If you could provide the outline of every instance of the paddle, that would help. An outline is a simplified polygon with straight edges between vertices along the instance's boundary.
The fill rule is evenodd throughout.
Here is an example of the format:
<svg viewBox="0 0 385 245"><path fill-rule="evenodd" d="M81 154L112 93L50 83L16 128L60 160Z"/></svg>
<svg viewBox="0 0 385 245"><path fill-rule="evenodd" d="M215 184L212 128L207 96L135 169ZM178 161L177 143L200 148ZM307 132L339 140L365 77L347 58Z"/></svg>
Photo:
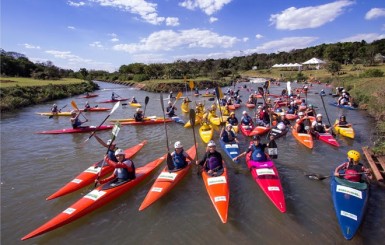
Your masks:
<svg viewBox="0 0 385 245"><path fill-rule="evenodd" d="M164 94L160 93L160 101L162 109L164 121L165 132L166 136L167 156L167 165L169 170L173 170L174 168L174 166L172 158L170 152L168 141L168 136L166 122L164 106L163 99L163 95Z"/></svg>
<svg viewBox="0 0 385 245"><path fill-rule="evenodd" d="M333 175L328 175L326 176L318 174L307 174L304 176L306 176L310 179L319 180L321 181L330 177L335 176ZM358 175L365 174L365 172L360 172L353 174L348 174L350 175ZM346 174L339 174L339 176L343 176L348 175Z"/></svg>
<svg viewBox="0 0 385 245"><path fill-rule="evenodd" d="M305 103L307 103L307 100L308 88L306 85L303 89L305 94Z"/></svg>
<svg viewBox="0 0 385 245"><path fill-rule="evenodd" d="M71 102L72 107L78 111L79 111L82 116L84 117L84 119L88 120L79 109L75 101L73 99Z"/></svg>
<svg viewBox="0 0 385 245"><path fill-rule="evenodd" d="M107 155L110 149L110 148L118 134L120 130L120 124L118 121L114 126L112 130L112 139L110 143L107 148L107 151L105 155ZM95 183L94 187L95 189L98 183L99 178L100 178L103 167L105 164L105 160L103 157L103 161L100 167L100 171L98 173Z"/></svg>
<svg viewBox="0 0 385 245"><path fill-rule="evenodd" d="M149 101L149 97L147 95L145 98L145 105L143 114L143 118L145 116L146 108L147 105Z"/></svg>
<svg viewBox="0 0 385 245"><path fill-rule="evenodd" d="M60 109L59 110L58 112L62 112L60 111L65 108L66 106L67 108L67 104L65 105ZM53 118L54 114L52 113L53 114L49 116L49 119Z"/></svg>
<svg viewBox="0 0 385 245"><path fill-rule="evenodd" d="M325 111L325 115L326 114L329 125L331 128L331 133L334 138L336 135L334 131L333 132L332 123L331 125L330 121L326 108L324 102L322 94L321 97L320 95L322 101L323 107Z"/></svg>
<svg viewBox="0 0 385 245"><path fill-rule="evenodd" d="M175 100L173 104L172 103L172 107L174 107L177 101L182 97L183 93L182 92L178 92Z"/></svg>
<svg viewBox="0 0 385 245"><path fill-rule="evenodd" d="M120 104L119 100L113 107L110 112L102 122L91 134L83 143L85 143L91 138L92 138L95 133L100 126L102 126L102 125L116 110L119 106Z"/></svg>
<svg viewBox="0 0 385 245"><path fill-rule="evenodd" d="M216 87L215 90L217 101L220 113L220 123L223 123L223 119L221 107L220 100L219 102L221 94L219 93L221 92L219 87Z"/></svg>
<svg viewBox="0 0 385 245"><path fill-rule="evenodd" d="M274 136L271 135L270 137L271 137L269 142L268 145L268 153L270 157L270 158L275 159L279 158L278 157L278 148L276 143L274 139Z"/></svg>
<svg viewBox="0 0 385 245"><path fill-rule="evenodd" d="M269 123L271 129L271 115L269 111L268 113L268 109L269 109L267 104L266 101L264 94L264 91L262 87L258 87L258 90L262 97L264 101L266 110L267 110L267 112L269 115Z"/></svg>
<svg viewBox="0 0 385 245"><path fill-rule="evenodd" d="M191 90L191 96L193 96L194 82L195 81L191 80L189 82L189 86Z"/></svg>
<svg viewBox="0 0 385 245"><path fill-rule="evenodd" d="M189 114L189 118L191 126L193 130L194 144L196 146L197 146L195 132L195 124L196 114L194 109L190 109ZM197 174L198 176L201 172L201 168L202 167L198 166ZM198 149L196 152L196 162L199 159L198 154Z"/></svg>

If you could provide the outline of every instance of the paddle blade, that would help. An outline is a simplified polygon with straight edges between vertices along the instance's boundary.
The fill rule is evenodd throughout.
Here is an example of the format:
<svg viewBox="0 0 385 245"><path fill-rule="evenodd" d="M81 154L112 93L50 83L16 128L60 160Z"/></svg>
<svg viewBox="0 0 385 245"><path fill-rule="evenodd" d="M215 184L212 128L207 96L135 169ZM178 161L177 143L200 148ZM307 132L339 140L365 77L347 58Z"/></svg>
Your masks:
<svg viewBox="0 0 385 245"><path fill-rule="evenodd" d="M192 80L189 81L189 86L192 91L194 87L194 81Z"/></svg>
<svg viewBox="0 0 385 245"><path fill-rule="evenodd" d="M320 181L330 177L332 176L328 175L330 176L325 176L318 174L308 174L304 175L306 176L310 179L316 180L320 180Z"/></svg>
<svg viewBox="0 0 385 245"><path fill-rule="evenodd" d="M163 95L161 92L160 95L160 101L163 113L163 114L165 118L164 109L163 99Z"/></svg>
<svg viewBox="0 0 385 245"><path fill-rule="evenodd" d="M74 109L79 110L77 105L75 101L73 99L71 102L71 105Z"/></svg>
<svg viewBox="0 0 385 245"><path fill-rule="evenodd" d="M196 116L195 111L194 109L190 109L189 115L190 117L190 123L193 128L195 125L195 120Z"/></svg>
<svg viewBox="0 0 385 245"><path fill-rule="evenodd" d="M219 89L220 91L219 87L216 87L215 90L216 96L219 102L220 97L220 93Z"/></svg>
<svg viewBox="0 0 385 245"><path fill-rule="evenodd" d="M149 101L149 97L147 95L145 98L145 105L147 105Z"/></svg>
<svg viewBox="0 0 385 245"><path fill-rule="evenodd" d="M113 114L118 108L120 105L120 101L118 101L113 107L110 112L109 115Z"/></svg>
<svg viewBox="0 0 385 245"><path fill-rule="evenodd" d="M170 153L168 153L167 156L166 161L167 159L167 164L168 170L173 170L175 167L173 162L172 157Z"/></svg>
<svg viewBox="0 0 385 245"><path fill-rule="evenodd" d="M177 100L182 97L183 93L182 92L178 92L177 97L176 95L176 100Z"/></svg>
<svg viewBox="0 0 385 245"><path fill-rule="evenodd" d="M264 91L262 87L258 87L258 92L263 96L264 95Z"/></svg>

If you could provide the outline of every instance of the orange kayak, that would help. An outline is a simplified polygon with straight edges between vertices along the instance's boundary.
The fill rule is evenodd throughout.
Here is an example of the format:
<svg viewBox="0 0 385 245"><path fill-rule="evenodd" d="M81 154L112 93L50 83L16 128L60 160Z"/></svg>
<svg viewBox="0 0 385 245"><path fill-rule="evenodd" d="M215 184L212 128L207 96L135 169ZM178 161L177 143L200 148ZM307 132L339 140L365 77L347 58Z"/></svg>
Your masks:
<svg viewBox="0 0 385 245"><path fill-rule="evenodd" d="M257 126L250 132L249 136L260 135L261 135L265 134L269 132L271 128L270 127L260 126L259 125Z"/></svg>
<svg viewBox="0 0 385 245"><path fill-rule="evenodd" d="M315 119L314 117L306 117L302 119L295 124L292 130L292 135L301 143L307 147L311 149L313 148L314 144L314 142L311 134L309 133L298 133L297 130L298 125L304 120L309 119L310 123L309 128L311 124Z"/></svg>
<svg viewBox="0 0 385 245"><path fill-rule="evenodd" d="M212 176L208 175L206 171L202 171L202 177L205 184L206 189L211 200L222 222L225 223L227 222L228 214L229 200L229 196L230 192L229 189L227 169L223 163L224 169L223 173L219 176Z"/></svg>
<svg viewBox="0 0 385 245"><path fill-rule="evenodd" d="M101 207L116 198L120 196L140 183L157 167L165 160L166 156L165 155L149 163L142 167L136 168L136 178L130 181L112 187L107 183L98 187L86 195L52 219L40 227L20 239L22 240L29 239L60 227L64 225L74 221L80 218L98 208Z"/></svg>
<svg viewBox="0 0 385 245"><path fill-rule="evenodd" d="M100 171L100 178L112 172L114 168L108 165L104 165L101 169L101 167L103 160L98 163L92 165L81 173L68 183L50 196L45 199L50 200L70 193L80 189L89 185L95 181ZM125 150L125 157L130 158L136 154L147 142L146 140L137 145Z"/></svg>
<svg viewBox="0 0 385 245"><path fill-rule="evenodd" d="M173 172L169 171L167 166L164 168L155 181L146 196L139 208L139 211L141 211L149 206L155 202L171 190L175 185L181 181L188 172L191 167L191 162L186 167L177 171ZM196 147L192 146L187 152L191 158L195 158L196 152Z"/></svg>

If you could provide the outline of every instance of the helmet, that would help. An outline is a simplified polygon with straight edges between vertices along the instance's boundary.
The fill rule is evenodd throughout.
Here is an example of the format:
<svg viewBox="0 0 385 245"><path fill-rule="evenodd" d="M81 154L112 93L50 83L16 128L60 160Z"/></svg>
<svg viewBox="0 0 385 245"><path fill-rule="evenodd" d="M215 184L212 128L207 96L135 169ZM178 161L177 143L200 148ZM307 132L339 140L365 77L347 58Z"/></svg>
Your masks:
<svg viewBox="0 0 385 245"><path fill-rule="evenodd" d="M115 152L115 156L121 155L125 155L124 151L121 149L117 149Z"/></svg>
<svg viewBox="0 0 385 245"><path fill-rule="evenodd" d="M276 112L281 113L282 112L282 108L278 108L277 110L276 108Z"/></svg>
<svg viewBox="0 0 385 245"><path fill-rule="evenodd" d="M183 148L183 146L181 142L180 141L176 141L174 145L175 150L176 149L181 148Z"/></svg>
<svg viewBox="0 0 385 245"><path fill-rule="evenodd" d="M308 105L309 108L313 108L313 105L311 104Z"/></svg>
<svg viewBox="0 0 385 245"><path fill-rule="evenodd" d="M105 143L108 145L110 145L112 141L112 139L110 139Z"/></svg>
<svg viewBox="0 0 385 245"><path fill-rule="evenodd" d="M341 119L346 120L346 117L343 115L341 115L340 118L340 120L343 120Z"/></svg>
<svg viewBox="0 0 385 245"><path fill-rule="evenodd" d="M285 110L284 112L283 110L281 113L281 116L285 116L286 114Z"/></svg>
<svg viewBox="0 0 385 245"><path fill-rule="evenodd" d="M230 116L235 115L235 114L236 113L232 112L231 111Z"/></svg>
<svg viewBox="0 0 385 245"><path fill-rule="evenodd" d="M231 124L227 124L226 127L226 128L230 128L231 130L232 126Z"/></svg>
<svg viewBox="0 0 385 245"><path fill-rule="evenodd" d="M262 109L262 106L260 105L259 104L258 109Z"/></svg>
<svg viewBox="0 0 385 245"><path fill-rule="evenodd" d="M53 103L53 107L56 107L58 105L54 104Z"/></svg>
<svg viewBox="0 0 385 245"><path fill-rule="evenodd" d="M133 96L132 99L135 99L135 96Z"/></svg>
<svg viewBox="0 0 385 245"><path fill-rule="evenodd" d="M341 94L344 96L347 94L344 92Z"/></svg>
<svg viewBox="0 0 385 245"><path fill-rule="evenodd" d="M168 105L172 105L172 102L170 101L168 101Z"/></svg>
<svg viewBox="0 0 385 245"><path fill-rule="evenodd" d="M71 115L76 114L76 112L77 111L73 110L69 113L71 113Z"/></svg>
<svg viewBox="0 0 385 245"><path fill-rule="evenodd" d="M303 116L304 114L302 111L298 113L298 116Z"/></svg>
<svg viewBox="0 0 385 245"><path fill-rule="evenodd" d="M257 140L260 141L261 139L259 135L254 135L252 139L255 141Z"/></svg>
<svg viewBox="0 0 385 245"><path fill-rule="evenodd" d="M321 89L321 92L324 92L324 89Z"/></svg>
<svg viewBox="0 0 385 245"><path fill-rule="evenodd" d="M290 105L294 105L294 101L292 101L291 100Z"/></svg>
<svg viewBox="0 0 385 245"><path fill-rule="evenodd" d="M141 108L137 108L136 111L137 112L141 112L142 111Z"/></svg>
<svg viewBox="0 0 385 245"><path fill-rule="evenodd" d="M86 104L89 104L88 100L87 102L86 100Z"/></svg>
<svg viewBox="0 0 385 245"><path fill-rule="evenodd" d="M352 159L352 160L357 162L358 161L360 160L360 153L358 151L354 150L350 150L347 154L348 158Z"/></svg>
<svg viewBox="0 0 385 245"><path fill-rule="evenodd" d="M319 117L322 117L322 113L321 115L320 113L316 115L317 119Z"/></svg>
<svg viewBox="0 0 385 245"><path fill-rule="evenodd" d="M347 91L344 89L341 91L344 93Z"/></svg>
<svg viewBox="0 0 385 245"><path fill-rule="evenodd" d="M248 113L245 111L243 111L242 114L245 115Z"/></svg>
<svg viewBox="0 0 385 245"><path fill-rule="evenodd" d="M209 141L207 146L209 147L214 146L216 146L215 142L212 140Z"/></svg>
<svg viewBox="0 0 385 245"><path fill-rule="evenodd" d="M271 101L271 98L268 98L267 101Z"/></svg>

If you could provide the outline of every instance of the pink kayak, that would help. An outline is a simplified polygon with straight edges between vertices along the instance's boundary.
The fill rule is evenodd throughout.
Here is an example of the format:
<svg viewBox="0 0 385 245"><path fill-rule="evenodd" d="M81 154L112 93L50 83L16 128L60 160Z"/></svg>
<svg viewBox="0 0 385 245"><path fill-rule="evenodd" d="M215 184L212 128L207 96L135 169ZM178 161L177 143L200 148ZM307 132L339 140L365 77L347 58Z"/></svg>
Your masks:
<svg viewBox="0 0 385 245"><path fill-rule="evenodd" d="M340 146L338 142L336 140L332 135L333 134L327 133L318 133L318 131L316 134L316 138L324 142L333 146L338 147Z"/></svg>

